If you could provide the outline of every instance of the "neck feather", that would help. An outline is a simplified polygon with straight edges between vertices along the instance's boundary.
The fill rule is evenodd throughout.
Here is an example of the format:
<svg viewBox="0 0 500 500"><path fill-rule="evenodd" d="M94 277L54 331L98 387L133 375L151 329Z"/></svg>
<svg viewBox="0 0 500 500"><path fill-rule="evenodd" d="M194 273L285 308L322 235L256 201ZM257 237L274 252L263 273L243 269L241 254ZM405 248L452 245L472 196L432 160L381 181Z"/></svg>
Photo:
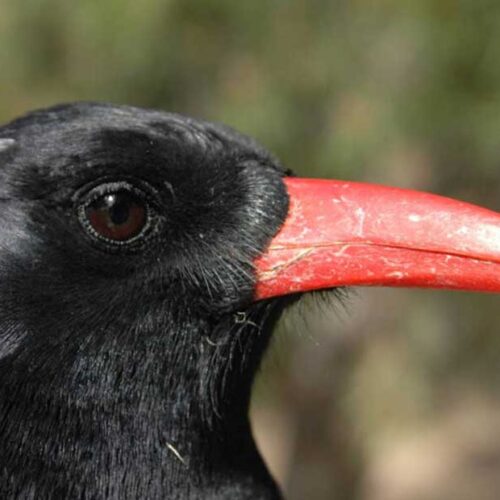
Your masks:
<svg viewBox="0 0 500 500"><path fill-rule="evenodd" d="M87 498L278 498L279 494L255 447L248 419L248 408L252 382L270 338L272 327L284 304L274 301L259 303L244 312L226 315L216 320L193 321L173 328L152 328L147 322L126 331L95 332L83 346L70 338L66 344L38 352L35 360L29 350L18 356L14 354L0 360L0 485L0 497L41 498L45 495Z"/></svg>

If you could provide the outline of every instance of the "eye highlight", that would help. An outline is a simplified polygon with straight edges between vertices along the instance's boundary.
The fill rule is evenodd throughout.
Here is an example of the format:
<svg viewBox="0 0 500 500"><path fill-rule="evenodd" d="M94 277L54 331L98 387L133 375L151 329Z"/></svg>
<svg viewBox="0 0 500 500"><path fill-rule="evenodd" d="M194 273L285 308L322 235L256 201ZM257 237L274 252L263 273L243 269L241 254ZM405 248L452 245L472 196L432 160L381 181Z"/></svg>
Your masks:
<svg viewBox="0 0 500 500"><path fill-rule="evenodd" d="M106 185L102 185L95 188L86 196L87 200L79 206L78 213L80 221L84 227L92 236L110 243L119 244L125 244L139 239L148 227L150 219L150 209L145 194L131 186L120 183Z"/></svg>

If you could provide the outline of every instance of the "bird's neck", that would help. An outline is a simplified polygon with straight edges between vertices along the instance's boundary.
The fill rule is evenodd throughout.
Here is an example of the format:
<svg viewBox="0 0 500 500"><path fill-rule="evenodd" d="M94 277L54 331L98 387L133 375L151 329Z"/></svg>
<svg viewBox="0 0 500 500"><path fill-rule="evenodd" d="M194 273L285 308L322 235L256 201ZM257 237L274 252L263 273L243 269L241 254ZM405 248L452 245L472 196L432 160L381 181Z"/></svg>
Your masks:
<svg viewBox="0 0 500 500"><path fill-rule="evenodd" d="M126 331L97 332L82 346L68 339L69 346L56 345L49 356L43 351L31 366L22 356L0 361L0 444L2 451L0 462L0 496L27 498L48 496L92 498L249 498L276 499L279 495L255 447L248 419L248 405L253 377L269 341L272 318L279 312L272 304L263 304L248 312L225 316L213 321L198 321L163 330L142 324Z"/></svg>

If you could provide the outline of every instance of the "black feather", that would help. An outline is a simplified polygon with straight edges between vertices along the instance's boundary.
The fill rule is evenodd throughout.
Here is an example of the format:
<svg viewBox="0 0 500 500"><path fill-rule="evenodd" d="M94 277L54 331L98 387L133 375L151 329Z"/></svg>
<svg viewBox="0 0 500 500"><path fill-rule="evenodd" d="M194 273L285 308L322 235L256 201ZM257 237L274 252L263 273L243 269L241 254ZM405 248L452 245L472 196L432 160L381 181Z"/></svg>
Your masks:
<svg viewBox="0 0 500 500"><path fill-rule="evenodd" d="M282 178L287 172L257 143L223 126L151 110L81 102L38 111L0 127L0 395L0 499L274 499L280 496L256 449L251 434L247 412L252 381L270 339L273 325L288 299L251 303L255 278L253 262L285 219L288 201ZM150 229L136 245L110 245L91 237L77 216L82 195L91 187L110 181L145 186L156 216Z"/></svg>

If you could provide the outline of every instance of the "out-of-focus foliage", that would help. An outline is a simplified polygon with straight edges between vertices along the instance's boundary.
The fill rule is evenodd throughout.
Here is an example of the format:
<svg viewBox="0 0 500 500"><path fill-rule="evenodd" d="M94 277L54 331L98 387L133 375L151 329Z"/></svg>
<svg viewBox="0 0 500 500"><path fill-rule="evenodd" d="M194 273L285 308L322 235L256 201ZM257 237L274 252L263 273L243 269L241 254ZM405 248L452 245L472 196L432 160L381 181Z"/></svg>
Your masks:
<svg viewBox="0 0 500 500"><path fill-rule="evenodd" d="M0 0L0 121L5 121L30 109L63 101L91 99L158 107L225 122L259 139L299 174L366 180L435 191L500 209L500 3L494 0L334 0L237 2L232 0L93 0L74 2L61 0ZM342 320L317 310L307 316L321 323L313 337L291 335L289 326L277 341L284 354L269 364L261 383L255 414L258 432L290 499L387 499L402 500L431 498L424 492L408 493L383 471L390 452L408 437L429 436L422 429L437 429L458 414L471 424L459 427L461 435L478 428L476 407L495 412L500 385L499 297L461 293L372 290L350 300ZM489 461L472 458L466 473L454 470L437 497L459 499L460 480L469 483L478 461L485 467L500 467L500 439L492 428ZM480 488L468 498L495 498L500 488L484 478L485 495ZM411 454L412 479L430 482L415 453ZM451 431L436 447L458 442Z"/></svg>

